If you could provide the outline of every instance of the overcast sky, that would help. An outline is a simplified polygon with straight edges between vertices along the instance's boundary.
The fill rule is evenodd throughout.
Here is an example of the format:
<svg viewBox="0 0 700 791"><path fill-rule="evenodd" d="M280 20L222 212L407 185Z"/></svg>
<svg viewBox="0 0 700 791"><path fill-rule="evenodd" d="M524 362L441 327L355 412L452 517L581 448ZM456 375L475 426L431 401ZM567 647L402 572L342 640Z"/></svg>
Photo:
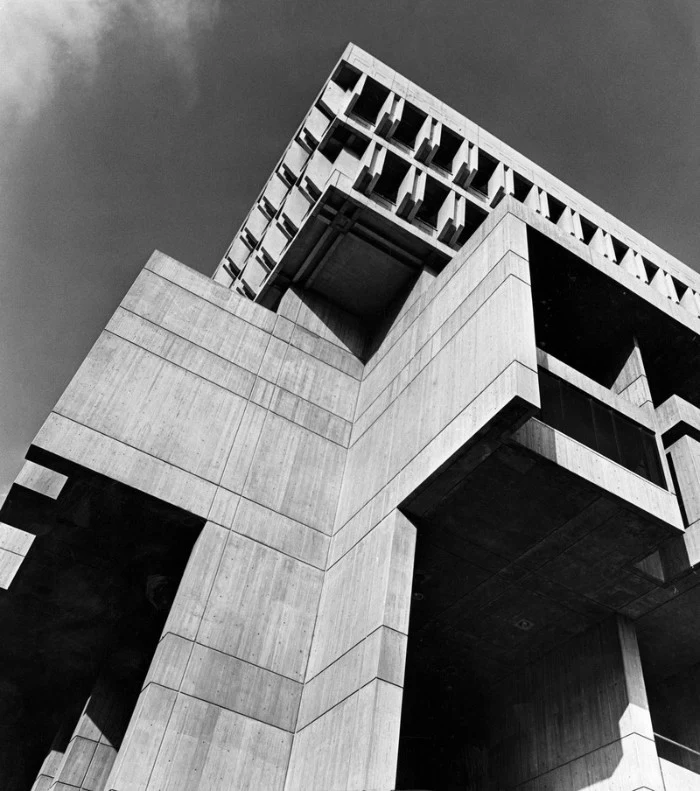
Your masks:
<svg viewBox="0 0 700 791"><path fill-rule="evenodd" d="M351 40L442 99L695 268L700 262L700 0L437 0L400 3L393 0L219 0L0 0L0 496L9 486L32 439L154 247L209 275L344 46Z"/></svg>

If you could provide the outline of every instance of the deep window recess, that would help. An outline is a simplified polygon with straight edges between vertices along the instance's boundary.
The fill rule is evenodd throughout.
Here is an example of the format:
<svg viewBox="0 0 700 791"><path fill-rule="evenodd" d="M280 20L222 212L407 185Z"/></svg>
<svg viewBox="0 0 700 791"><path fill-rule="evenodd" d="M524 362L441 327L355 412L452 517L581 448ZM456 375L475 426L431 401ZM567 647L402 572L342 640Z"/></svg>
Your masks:
<svg viewBox="0 0 700 791"><path fill-rule="evenodd" d="M378 113L389 94L389 90L374 80L368 78L361 94L358 98L352 110L354 115L372 124L376 122Z"/></svg>
<svg viewBox="0 0 700 791"><path fill-rule="evenodd" d="M410 148L414 146L417 135L427 115L419 110L408 102L405 102L402 117L391 139Z"/></svg>
<svg viewBox="0 0 700 791"><path fill-rule="evenodd" d="M541 403L541 420L547 424L656 484L666 487L654 434L647 429L626 418L618 412L540 367L539 376Z"/></svg>

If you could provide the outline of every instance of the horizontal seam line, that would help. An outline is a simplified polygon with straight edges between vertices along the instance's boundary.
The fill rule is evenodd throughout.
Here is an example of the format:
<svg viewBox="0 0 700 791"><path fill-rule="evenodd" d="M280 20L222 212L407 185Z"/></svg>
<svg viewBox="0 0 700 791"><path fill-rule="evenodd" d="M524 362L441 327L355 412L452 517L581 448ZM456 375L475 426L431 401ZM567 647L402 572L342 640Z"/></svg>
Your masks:
<svg viewBox="0 0 700 791"><path fill-rule="evenodd" d="M259 374L254 373L190 340L134 312L124 308L124 310L162 330L173 335L203 351L216 357L244 372L254 379L247 393L240 392L227 387L192 370L115 331L107 326L104 331L170 364L227 392L254 403L283 417L342 447L348 447L329 437L270 408L264 406L252 398L253 393L257 380L261 380L301 401L309 406L343 422L345 426L352 426L352 422L289 390Z"/></svg>
<svg viewBox="0 0 700 791"><path fill-rule="evenodd" d="M366 687L375 681L381 681L396 687L397 688L403 691L403 686L394 683L375 675L370 679L359 687L350 692L327 709L304 725L296 730L295 729L295 734L299 733L317 721Z"/></svg>
<svg viewBox="0 0 700 791"><path fill-rule="evenodd" d="M171 462L158 457L151 453L129 443L125 441L112 436L100 430L79 421L54 409L52 412L60 417L86 429L94 432L109 439L157 461L167 466L170 466L202 481L215 488L219 485L214 482Z"/></svg>
<svg viewBox="0 0 700 791"><path fill-rule="evenodd" d="M362 379L350 373L320 357L317 357L307 350L298 345L295 341L296 340L293 335L288 342L289 345L298 351L306 355L339 373L352 379L356 382L361 383ZM324 339L317 336L319 340L323 341Z"/></svg>
<svg viewBox="0 0 700 791"><path fill-rule="evenodd" d="M528 285L516 275L510 273L497 287L485 297L483 301L445 341L436 352L416 373L386 406L379 413L350 446L354 445L389 407L422 372L446 347L456 336L478 313L497 292L512 277ZM382 390L360 415L361 418L393 384L410 364L409 361L399 372ZM411 359L416 359L422 351L432 340L447 322L444 322L429 338ZM452 315L460 308L456 308Z"/></svg>
<svg viewBox="0 0 700 791"><path fill-rule="evenodd" d="M225 491L264 509L272 512L295 524L316 532L330 540L331 535L318 528L295 519L268 506L256 500L236 492L222 485L218 486ZM209 519L213 522L227 529L230 529L225 525L215 520Z"/></svg>
<svg viewBox="0 0 700 791"><path fill-rule="evenodd" d="M318 566L311 562L293 555L260 539L241 532L233 527L228 527L208 517L207 521L235 533L240 536L248 539L260 545L277 552L282 555L303 564L322 572L326 571L323 566ZM325 535L318 531L320 535Z"/></svg>
<svg viewBox="0 0 700 791"><path fill-rule="evenodd" d="M633 731L624 735L617 739L614 739L588 751L567 761L529 778L517 784L516 789L527 783L531 783L532 781L545 776L556 770L573 763L614 744L635 735L655 743L655 739L649 739L649 737L636 731Z"/></svg>
<svg viewBox="0 0 700 791"><path fill-rule="evenodd" d="M380 624L337 657L322 669L310 678L306 679L304 683L307 684L321 675L356 648L368 639L378 631L383 628L388 629L400 635L406 636L405 633L399 631L385 624Z"/></svg>
<svg viewBox="0 0 700 791"><path fill-rule="evenodd" d="M230 712L287 733L293 734L295 730L291 730L285 727L268 722L252 715L197 696L184 692L181 690L176 690L154 681L149 681L141 690L142 693L151 685L157 686L163 689L173 692L178 696L182 696L205 703Z"/></svg>
<svg viewBox="0 0 700 791"><path fill-rule="evenodd" d="M250 666L279 677L303 687L304 682L258 664L250 660L245 659L239 656L206 644L196 639L190 639L168 629L161 637L158 642L162 642L163 638L168 634L178 637L193 644L192 651L195 645L199 645L204 648L234 659Z"/></svg>
<svg viewBox="0 0 700 791"><path fill-rule="evenodd" d="M354 359L359 359L353 352L341 345L313 331L303 324L293 321L292 323L295 327L298 326L305 331L322 341L332 346L344 354ZM283 316L282 316L282 318L288 318ZM288 319L286 320L290 321L292 320ZM274 337L280 337L279 335Z"/></svg>
<svg viewBox="0 0 700 791"><path fill-rule="evenodd" d="M430 439L419 449L413 454L412 458L397 471L384 485L359 507L333 535L333 539L340 534L348 525L353 518L388 486L422 452L446 430L456 420L498 379L505 374L511 366L518 365L536 375L537 372L518 360L513 360L491 380L464 406L462 410L446 423L435 436Z"/></svg>
<svg viewBox="0 0 700 791"><path fill-rule="evenodd" d="M132 315L141 320L146 322L152 326L176 337L196 348L225 362L245 374L254 378L256 373L226 357L190 339L171 329L166 327L147 317L129 308L120 305L116 311L122 310ZM114 320L114 315L103 330L132 343L140 348L147 348L130 339L109 328ZM146 350L167 360L175 365L179 364L149 349ZM251 392L253 386L251 383ZM260 363L262 363L262 356Z"/></svg>
<svg viewBox="0 0 700 791"><path fill-rule="evenodd" d="M107 327L102 331L164 361L175 367L188 373L224 391L244 400L250 400L250 395L254 386L252 385L248 396L233 390L186 367L132 340L121 335L113 330ZM249 374L255 379L256 374ZM196 347L206 351L204 347ZM233 362L228 364L236 365Z"/></svg>
<svg viewBox="0 0 700 791"><path fill-rule="evenodd" d="M266 333L271 334L274 327L274 321L272 327L268 330L228 309L220 305L208 298L197 293L166 276L161 273L147 267L141 271L146 271L153 275L202 300L225 313L234 317L254 328ZM271 317L277 314L270 313Z"/></svg>
<svg viewBox="0 0 700 791"><path fill-rule="evenodd" d="M429 337L426 341L426 344L439 331L484 282L492 273L497 266L505 259L507 255L512 254L518 258L528 266L529 262L517 253L509 249L499 258L483 276L465 295L461 302L444 320ZM411 328L423 315L442 292L445 288L441 288L431 300L421 309L410 323L401 333L393 344L387 351L368 372L367 376L363 378L363 383L375 371L397 344L401 341ZM456 270L450 280L460 271ZM525 284L531 287L530 283Z"/></svg>

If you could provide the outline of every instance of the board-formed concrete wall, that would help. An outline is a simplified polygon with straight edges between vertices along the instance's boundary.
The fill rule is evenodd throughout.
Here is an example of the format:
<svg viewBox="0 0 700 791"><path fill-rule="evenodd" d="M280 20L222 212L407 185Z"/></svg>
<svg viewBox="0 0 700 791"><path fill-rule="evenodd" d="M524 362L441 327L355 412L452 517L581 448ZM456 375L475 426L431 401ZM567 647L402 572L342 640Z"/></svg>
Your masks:
<svg viewBox="0 0 700 791"><path fill-rule="evenodd" d="M157 252L148 262L37 436L35 446L190 511L206 520L188 563L146 679L105 788L120 791L159 789L214 791L231 787L257 789L391 789L395 777L416 529L396 507L514 399L533 409L539 404L525 224L506 210L494 213L455 260L438 277L425 272L365 366L359 357L368 340L362 323L315 295L288 290L275 315Z"/></svg>
<svg viewBox="0 0 700 791"><path fill-rule="evenodd" d="M613 617L572 640L504 682L493 694L493 712L491 761L500 783L499 788L527 791L577 791L584 788L611 791L664 791L634 626L623 618Z"/></svg>
<svg viewBox="0 0 700 791"><path fill-rule="evenodd" d="M334 562L480 432L514 401L523 405L523 416L539 407L536 351L525 223L504 208L489 217L450 264L435 279L421 279L366 367L358 399L329 561Z"/></svg>
<svg viewBox="0 0 700 791"><path fill-rule="evenodd" d="M395 507L515 398L538 406L535 347L524 222L500 212L498 219L487 221L479 238L436 278L424 272L364 370L337 517L322 594L286 789L392 789L396 766L415 536L415 529Z"/></svg>
<svg viewBox="0 0 700 791"><path fill-rule="evenodd" d="M186 569L148 675L106 788L121 790L155 788L208 789L229 788L232 777L240 788L282 788L299 708L362 365L330 331L323 337L302 325L317 318L293 293L276 316L164 256L156 253L132 287L36 438L35 445L207 518Z"/></svg>

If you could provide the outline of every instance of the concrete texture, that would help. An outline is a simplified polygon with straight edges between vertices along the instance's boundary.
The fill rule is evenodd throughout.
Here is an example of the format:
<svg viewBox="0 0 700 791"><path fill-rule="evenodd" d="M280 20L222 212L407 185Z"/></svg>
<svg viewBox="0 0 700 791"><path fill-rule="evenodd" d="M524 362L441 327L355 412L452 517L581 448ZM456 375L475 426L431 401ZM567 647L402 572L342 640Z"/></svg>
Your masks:
<svg viewBox="0 0 700 791"><path fill-rule="evenodd" d="M698 561L700 403L698 275L362 51L350 46L295 136L212 280L156 251L135 281L39 432L0 516L0 620L6 676L0 684L0 785L9 791L73 788L88 791L354 791L428 788L662 791L693 787L700 709L694 702L700 640L688 624L700 601L694 568ZM561 383L559 402L545 401L544 376Z"/></svg>

